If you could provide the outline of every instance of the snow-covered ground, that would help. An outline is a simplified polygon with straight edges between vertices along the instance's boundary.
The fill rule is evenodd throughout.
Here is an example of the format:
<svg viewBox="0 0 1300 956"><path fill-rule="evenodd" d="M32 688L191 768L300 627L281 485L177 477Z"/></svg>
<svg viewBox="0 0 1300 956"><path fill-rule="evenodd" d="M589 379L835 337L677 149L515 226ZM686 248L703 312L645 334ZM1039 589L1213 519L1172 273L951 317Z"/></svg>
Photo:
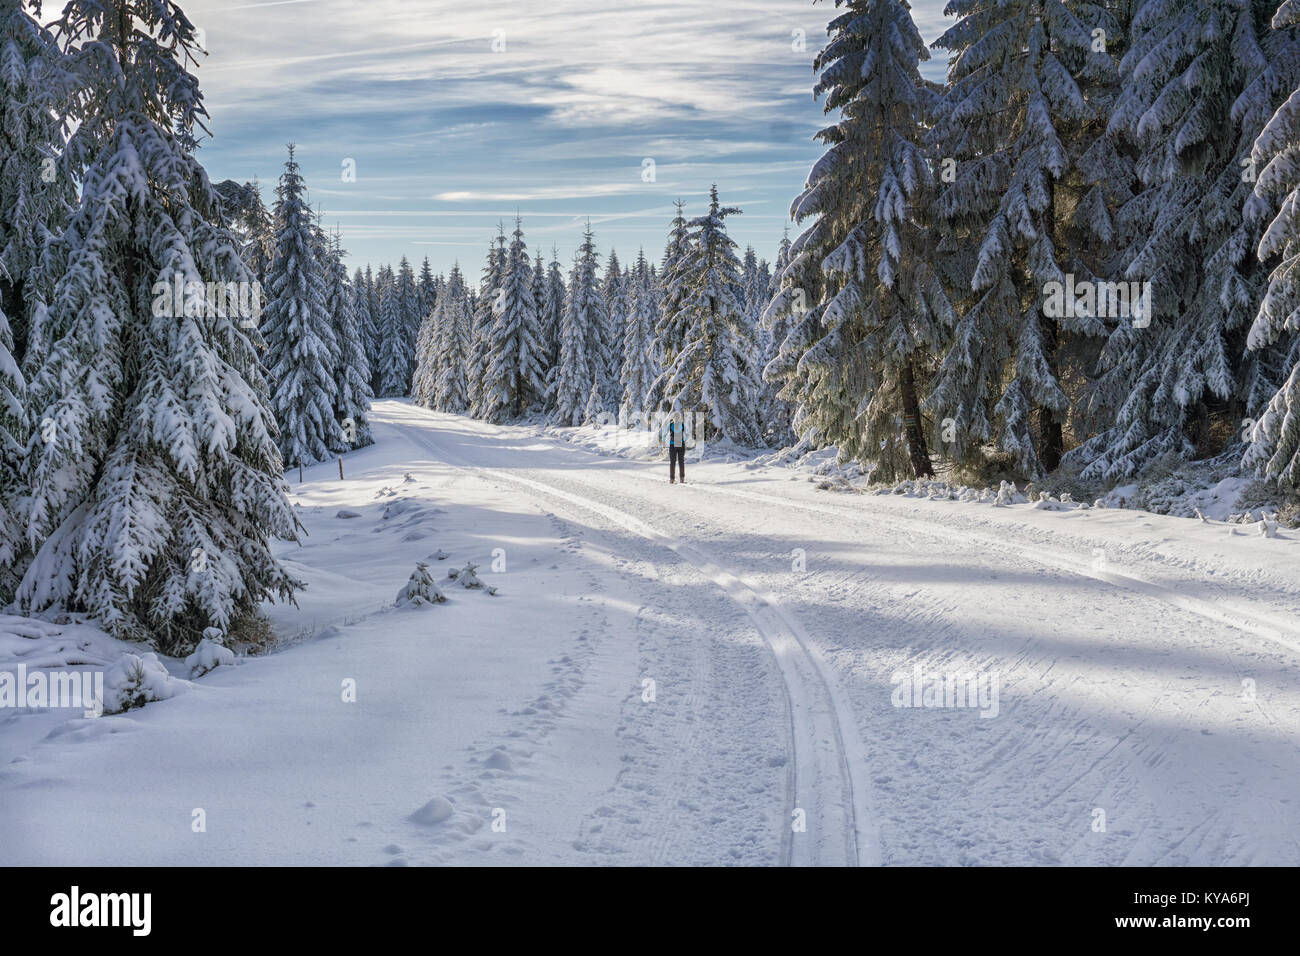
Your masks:
<svg viewBox="0 0 1300 956"><path fill-rule="evenodd" d="M0 863L159 864L1300 864L1300 532L1265 537L1249 528L1103 508L1063 510L821 490L808 472L738 460L691 462L686 486L669 486L664 463L597 449L535 427L499 428L390 401L374 406L376 445L346 458L343 482L333 463L312 468L292 492L310 537L281 551L309 586L295 607L269 610L286 648L190 679L190 667L170 660L174 697L98 719L50 709L0 710ZM79 624L21 634L0 618L0 671L17 664L95 668L130 650ZM427 563L447 602L395 608L394 600L419 562ZM973 689L972 706L930 706L935 679ZM464 589L446 573L474 562L485 589Z"/></svg>

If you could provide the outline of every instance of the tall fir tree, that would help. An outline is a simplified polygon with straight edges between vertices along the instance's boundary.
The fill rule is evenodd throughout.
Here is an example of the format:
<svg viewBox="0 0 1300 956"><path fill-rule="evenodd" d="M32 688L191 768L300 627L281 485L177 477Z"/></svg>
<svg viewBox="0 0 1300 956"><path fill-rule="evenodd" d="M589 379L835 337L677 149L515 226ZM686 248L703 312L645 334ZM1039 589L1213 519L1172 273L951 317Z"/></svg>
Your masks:
<svg viewBox="0 0 1300 956"><path fill-rule="evenodd" d="M751 328L746 324L741 293L741 266L734 241L727 235L725 219L741 210L720 205L716 185L711 188L709 212L690 221L689 253L677 268L681 291L679 311L671 323L684 330L682 345L661 373L656 390L678 412L702 412L707 433L700 438L721 435L739 444L756 445L760 441L754 410L756 383L754 364L755 344Z"/></svg>
<svg viewBox="0 0 1300 956"><path fill-rule="evenodd" d="M763 297L764 306L759 319L760 341L759 365L761 377L758 403L760 423L766 443L779 447L794 441L791 407L778 393L778 386L796 374L798 360L804 351L797 338L789 347L785 345L791 326L799 317L791 315L791 301L784 299L772 309L767 306L780 295L786 269L790 263L791 242L787 227L778 246L778 254Z"/></svg>
<svg viewBox="0 0 1300 956"><path fill-rule="evenodd" d="M603 297L599 287L599 257L589 223L571 271L565 311L560 329L560 354L555 376L555 416L558 423L565 425L577 425L583 422L588 405L594 392L598 400L604 401L599 385L603 377L601 362L606 319Z"/></svg>
<svg viewBox="0 0 1300 956"><path fill-rule="evenodd" d="M821 76L813 90L836 120L818 134L827 147L791 210L796 221L815 220L791 247L782 293L771 303L778 314L799 305L798 330L786 340L792 352L781 364L785 380L782 396L797 404L795 427L821 444L836 444L842 456L866 463L879 477L892 481L902 470L915 477L934 476L919 407L916 380L942 347L955 316L939 277L930 266L934 243L923 219L935 193L931 170L919 142L924 119L938 94L918 73L929 54L906 5L896 0L847 0L844 12L829 23L829 43L814 62ZM757 260L750 250L747 287L757 284Z"/></svg>
<svg viewBox="0 0 1300 956"><path fill-rule="evenodd" d="M602 388L605 395L617 396L622 393L620 387L623 356L622 349L628 310L628 281L619 261L615 250L611 249L601 289L605 310L605 325L602 340L602 373L604 377Z"/></svg>
<svg viewBox="0 0 1300 956"><path fill-rule="evenodd" d="M267 345L267 367L272 386L272 408L280 425L279 451L286 466L324 461L344 442L334 415L336 388L334 373L338 360L338 350L327 300L328 272L314 231L312 215L305 198L306 189L292 143L278 188L275 215L277 230L275 252L269 276L268 298L263 313L263 327Z"/></svg>
<svg viewBox="0 0 1300 956"><path fill-rule="evenodd" d="M334 370L334 415L342 442L335 450L344 451L363 447L374 443L368 419L372 395L369 384L369 370L361 340L357 309L360 295L357 289L349 283L339 239L336 234L328 249L326 303L337 348Z"/></svg>
<svg viewBox="0 0 1300 956"><path fill-rule="evenodd" d="M417 336L415 350L416 365L412 380L411 395L415 402L426 407L434 407L439 366L439 332L440 316L436 304L423 319Z"/></svg>
<svg viewBox="0 0 1300 956"><path fill-rule="evenodd" d="M379 395L386 397L399 397L408 394L410 384L408 372L412 348L408 341L407 310L414 291L412 281L402 281L400 267L398 272L386 267L379 291L380 308L378 321L379 337ZM403 256L407 274L411 269Z"/></svg>
<svg viewBox="0 0 1300 956"><path fill-rule="evenodd" d="M686 316L683 305L685 295L684 270L691 255L690 234L689 224L684 215L684 201L678 199L675 203L676 211L672 221L659 275L661 293L660 318L656 334L662 353L662 359L665 367L674 363L684 344L687 328L682 324Z"/></svg>
<svg viewBox="0 0 1300 956"><path fill-rule="evenodd" d="M366 351L367 362L370 369L372 395L380 395L380 368L382 357L380 326L380 286L383 281L383 266L377 274L372 272L371 267L368 263L365 270L365 310L363 314L366 320L363 326L363 345Z"/></svg>
<svg viewBox="0 0 1300 956"><path fill-rule="evenodd" d="M234 633L256 617L260 603L274 593L289 599L297 585L271 552L271 538L295 539L298 526L288 502L275 442L276 432L250 331L224 309L211 308L205 283L252 282L234 237L220 223L220 201L192 152L206 114L197 81L186 69L198 53L195 28L176 5L139 0L69 0L52 31L63 40L80 83L70 117L76 124L66 151L82 174L78 205L59 243L50 308L50 352L32 381L31 406L45 427L27 462L32 505L26 531L35 556L20 585L17 602L27 614L58 608L89 613L116 636L152 641L165 652L184 653L211 627ZM184 293L176 310L176 283Z"/></svg>
<svg viewBox="0 0 1300 956"><path fill-rule="evenodd" d="M560 339L562 322L565 311L567 290L564 274L558 259L558 249L553 247L551 260L547 268L545 291L539 306L546 344L546 381L547 393L546 406L548 411L554 411L556 404L556 382L560 359Z"/></svg>
<svg viewBox="0 0 1300 956"><path fill-rule="evenodd" d="M416 284L418 323L422 323L424 319L432 310L436 302L436 279L432 271L430 261L426 255L422 262L418 279Z"/></svg>
<svg viewBox="0 0 1300 956"><path fill-rule="evenodd" d="M969 292L927 405L937 420L951 419L955 426L957 458L977 457L987 441L1013 456L1020 470L1033 477L1060 464L1070 403L1062 383L1066 337L1098 334L1097 319L1080 315L1065 320L1049 314L1045 292L1049 283L1065 283L1068 244L1057 229L1064 197L1056 189L1076 163L1076 136L1096 115L1080 87L1080 77L1109 69L1109 58L1093 49L1091 6L1084 0L951 0L946 10L960 18L934 44L951 52L947 89L933 116L932 145L942 176L951 171L953 181L942 188L936 208L952 244L961 247Z"/></svg>
<svg viewBox="0 0 1300 956"><path fill-rule="evenodd" d="M469 392L469 410L474 417L484 417L489 398L487 382L492 339L496 320L496 305L502 292L506 258L504 227L500 226L497 238L490 243L481 275L478 295L472 306L472 319L467 377Z"/></svg>
<svg viewBox="0 0 1300 956"><path fill-rule="evenodd" d="M371 287L373 279L369 272L369 267L364 271L358 266L354 271L352 281L358 338L361 343L367 371L367 386L373 398L374 371L371 365L373 350L373 342L377 336L376 317L371 311Z"/></svg>
<svg viewBox="0 0 1300 956"><path fill-rule="evenodd" d="M752 245L747 245L742 260L742 277L743 303L747 318L756 322L761 310L767 304L765 299L761 307L758 305L756 292L759 282L758 256Z"/></svg>
<svg viewBox="0 0 1300 956"><path fill-rule="evenodd" d="M471 347L471 316L466 283L457 263L449 275L446 292L435 307L436 333L436 380L434 398L435 407L442 411L457 413L465 411L469 404L468 382L466 373Z"/></svg>
<svg viewBox="0 0 1300 956"><path fill-rule="evenodd" d="M415 344L422 316L420 312L420 297L413 268L404 255L399 262L394 289L396 314L390 331L386 329L385 342L390 352L385 356L386 394L400 396L409 395L415 364Z"/></svg>
<svg viewBox="0 0 1300 956"><path fill-rule="evenodd" d="M550 373L552 368L553 332L549 325L546 313L547 275L544 259L539 249L534 258L531 282L532 292L537 311L537 325L540 339L538 360L542 371L543 382L541 393L542 407L549 409L550 399Z"/></svg>
<svg viewBox="0 0 1300 956"><path fill-rule="evenodd" d="M543 359L543 337L533 287L533 274L520 220L516 217L515 228L503 268L500 287L494 303L495 321L490 340L485 383L484 417L490 421L500 421L510 415L519 416L531 405L544 399L546 389Z"/></svg>
<svg viewBox="0 0 1300 956"><path fill-rule="evenodd" d="M620 420L626 424L635 416L649 416L655 409L649 404L652 384L659 375L658 348L654 338L658 317L658 303L648 264L643 249L630 273L628 304L622 348Z"/></svg>

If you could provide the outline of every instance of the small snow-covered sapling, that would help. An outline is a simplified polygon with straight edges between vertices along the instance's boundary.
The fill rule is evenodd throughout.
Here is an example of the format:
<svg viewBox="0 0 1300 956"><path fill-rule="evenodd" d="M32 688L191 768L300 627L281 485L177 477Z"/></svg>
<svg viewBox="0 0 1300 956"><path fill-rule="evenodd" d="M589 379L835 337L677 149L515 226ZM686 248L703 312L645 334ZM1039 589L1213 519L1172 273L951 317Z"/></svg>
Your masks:
<svg viewBox="0 0 1300 956"><path fill-rule="evenodd" d="M398 606L410 605L417 606L428 604L443 603L446 599L436 584L426 562L419 562L406 585L397 595L397 602Z"/></svg>
<svg viewBox="0 0 1300 956"><path fill-rule="evenodd" d="M476 571L478 566L468 562L465 567L457 575L456 580L464 587L468 589L479 589L483 588L483 583L477 576Z"/></svg>

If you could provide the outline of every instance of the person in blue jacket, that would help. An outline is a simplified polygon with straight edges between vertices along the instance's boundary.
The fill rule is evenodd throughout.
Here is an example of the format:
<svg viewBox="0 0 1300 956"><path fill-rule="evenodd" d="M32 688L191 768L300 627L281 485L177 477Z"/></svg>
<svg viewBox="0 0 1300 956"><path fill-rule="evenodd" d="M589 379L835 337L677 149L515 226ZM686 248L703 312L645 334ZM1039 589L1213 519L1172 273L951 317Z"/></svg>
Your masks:
<svg viewBox="0 0 1300 956"><path fill-rule="evenodd" d="M661 439L667 443L669 449L670 483L676 483L678 473L682 483L685 483L685 467L686 433L680 414L673 414L670 402L665 401L662 406L663 411L668 413L661 431Z"/></svg>

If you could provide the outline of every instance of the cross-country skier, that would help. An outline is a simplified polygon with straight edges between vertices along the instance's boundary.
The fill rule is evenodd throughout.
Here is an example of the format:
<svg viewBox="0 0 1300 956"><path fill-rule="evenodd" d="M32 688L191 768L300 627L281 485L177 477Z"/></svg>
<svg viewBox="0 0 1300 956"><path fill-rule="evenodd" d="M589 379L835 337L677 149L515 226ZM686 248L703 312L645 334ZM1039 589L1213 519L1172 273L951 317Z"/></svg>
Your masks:
<svg viewBox="0 0 1300 956"><path fill-rule="evenodd" d="M685 483L685 467L686 433L680 414L672 413L671 402L665 401L661 407L667 415L661 431L661 440L666 441L669 449L670 483L676 483L678 473L682 483Z"/></svg>

